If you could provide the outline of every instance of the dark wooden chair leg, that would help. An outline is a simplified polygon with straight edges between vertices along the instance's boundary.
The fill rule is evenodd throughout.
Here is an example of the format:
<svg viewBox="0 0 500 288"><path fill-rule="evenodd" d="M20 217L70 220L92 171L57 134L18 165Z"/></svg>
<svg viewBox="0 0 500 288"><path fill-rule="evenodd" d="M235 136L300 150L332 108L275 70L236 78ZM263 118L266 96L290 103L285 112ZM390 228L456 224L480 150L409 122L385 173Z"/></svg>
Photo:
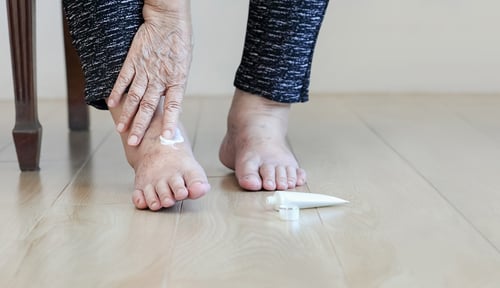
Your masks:
<svg viewBox="0 0 500 288"><path fill-rule="evenodd" d="M69 33L68 24L63 10L64 43L65 49L67 85L68 109L68 114L69 128L73 131L86 131L89 127L89 112L88 105L85 104L84 99L84 89L85 81L79 58L76 51L71 42L71 37Z"/></svg>
<svg viewBox="0 0 500 288"><path fill-rule="evenodd" d="M16 0L7 0L7 5L12 65L14 84L16 118L16 122L13 131L13 135L19 164L21 171L38 170L39 168L40 151L42 134L42 128L39 122L37 110L36 77L36 53L35 49L36 45L35 28L35 0L22 1Z"/></svg>

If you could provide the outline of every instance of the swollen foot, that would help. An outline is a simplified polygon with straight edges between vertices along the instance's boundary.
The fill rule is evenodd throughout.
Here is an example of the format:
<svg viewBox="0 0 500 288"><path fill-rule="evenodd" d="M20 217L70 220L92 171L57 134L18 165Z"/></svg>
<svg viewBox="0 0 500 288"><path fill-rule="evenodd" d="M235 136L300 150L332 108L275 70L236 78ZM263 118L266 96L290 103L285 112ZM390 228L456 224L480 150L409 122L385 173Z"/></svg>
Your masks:
<svg viewBox="0 0 500 288"><path fill-rule="evenodd" d="M228 129L220 148L219 155L221 162L230 169L234 169L239 184L242 188L253 191L260 190L285 190L304 185L306 181L306 175L304 170L300 168L293 154L286 143L286 136L288 125L288 117L290 109L290 104L277 103L262 97L247 93L240 90L236 90L228 117Z"/></svg>
<svg viewBox="0 0 500 288"><path fill-rule="evenodd" d="M135 189L133 193L132 200L135 206L140 209L149 209L154 211L173 206L177 201L187 199L195 199L202 196L210 190L210 186L205 173L200 165L194 158L189 142L184 134L183 129L180 130L186 140L183 142L170 145L163 145L160 141L162 114L157 111L139 146L131 146L127 144L127 133L122 133L121 135L127 159L135 172ZM111 109L112 116L116 122L120 114L120 107Z"/></svg>

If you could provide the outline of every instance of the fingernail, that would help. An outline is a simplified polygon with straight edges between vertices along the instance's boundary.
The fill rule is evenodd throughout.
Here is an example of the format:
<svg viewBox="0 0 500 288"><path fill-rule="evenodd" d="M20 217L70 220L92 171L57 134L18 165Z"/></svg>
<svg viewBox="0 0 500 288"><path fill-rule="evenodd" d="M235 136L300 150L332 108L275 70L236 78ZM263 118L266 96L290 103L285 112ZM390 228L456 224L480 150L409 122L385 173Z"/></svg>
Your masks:
<svg viewBox="0 0 500 288"><path fill-rule="evenodd" d="M129 137L128 142L129 145L136 145L138 141L138 137L134 135L133 135Z"/></svg>
<svg viewBox="0 0 500 288"><path fill-rule="evenodd" d="M117 130L120 132L123 132L125 125L123 123L119 123L117 126Z"/></svg>
<svg viewBox="0 0 500 288"><path fill-rule="evenodd" d="M163 133L163 137L167 139L171 139L173 136L171 131L169 130L165 130Z"/></svg>
<svg viewBox="0 0 500 288"><path fill-rule="evenodd" d="M114 107L115 103L116 102L112 99L108 99L108 106L110 107Z"/></svg>

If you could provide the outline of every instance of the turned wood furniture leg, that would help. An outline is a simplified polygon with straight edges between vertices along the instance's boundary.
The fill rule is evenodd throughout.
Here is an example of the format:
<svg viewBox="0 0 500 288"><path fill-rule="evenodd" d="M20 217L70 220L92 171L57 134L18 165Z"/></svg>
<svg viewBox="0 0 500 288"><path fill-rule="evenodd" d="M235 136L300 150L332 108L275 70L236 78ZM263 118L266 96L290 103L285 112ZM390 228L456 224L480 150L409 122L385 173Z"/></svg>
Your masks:
<svg viewBox="0 0 500 288"><path fill-rule="evenodd" d="M35 28L35 0L29 0L24 1L18 0L7 0L7 5L13 77L14 83L16 118L13 134L19 164L21 171L34 170L39 170L40 151L42 134L42 128L38 120L36 92L36 62L35 49L36 45Z"/></svg>
<svg viewBox="0 0 500 288"><path fill-rule="evenodd" d="M66 71L68 107L68 114L69 128L74 131L81 131L88 130L89 126L89 112L88 105L85 104L84 99L84 87L85 83L84 76L81 66L80 61L75 48L73 47L71 37L69 33L68 24L63 10L63 12L64 41L66 65Z"/></svg>

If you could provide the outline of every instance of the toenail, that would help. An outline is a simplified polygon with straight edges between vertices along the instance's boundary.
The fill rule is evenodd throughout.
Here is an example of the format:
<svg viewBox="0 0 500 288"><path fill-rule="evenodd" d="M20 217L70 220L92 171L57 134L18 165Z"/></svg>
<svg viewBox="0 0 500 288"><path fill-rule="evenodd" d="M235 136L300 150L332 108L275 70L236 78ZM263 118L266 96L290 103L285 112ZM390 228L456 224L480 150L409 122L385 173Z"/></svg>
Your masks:
<svg viewBox="0 0 500 288"><path fill-rule="evenodd" d="M163 201L164 204L169 206L173 204L173 203L172 199L168 198L165 198Z"/></svg>

